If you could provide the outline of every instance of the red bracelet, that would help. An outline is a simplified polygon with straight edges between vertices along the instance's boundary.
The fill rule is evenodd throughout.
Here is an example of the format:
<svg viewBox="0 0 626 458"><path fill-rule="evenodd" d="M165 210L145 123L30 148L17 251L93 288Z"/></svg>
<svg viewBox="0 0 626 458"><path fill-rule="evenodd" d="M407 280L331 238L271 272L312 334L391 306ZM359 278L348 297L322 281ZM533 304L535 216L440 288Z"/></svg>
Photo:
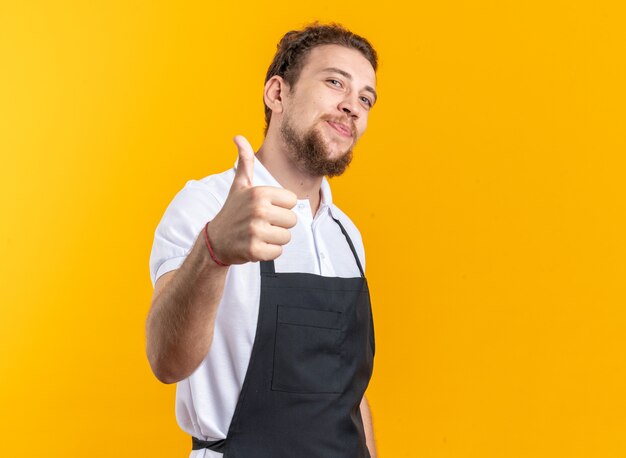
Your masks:
<svg viewBox="0 0 626 458"><path fill-rule="evenodd" d="M208 248L211 257L214 262L220 266L225 267L229 266L229 264L226 264L219 260L214 253L212 249L209 241L208 232L208 225L210 221L206 223L204 230L206 244Z"/></svg>

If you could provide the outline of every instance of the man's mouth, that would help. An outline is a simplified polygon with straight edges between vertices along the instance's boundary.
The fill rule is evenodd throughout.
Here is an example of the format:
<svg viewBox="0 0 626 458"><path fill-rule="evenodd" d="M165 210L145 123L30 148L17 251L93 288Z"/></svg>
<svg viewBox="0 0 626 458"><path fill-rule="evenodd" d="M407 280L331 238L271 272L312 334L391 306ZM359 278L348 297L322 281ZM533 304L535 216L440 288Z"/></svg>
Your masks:
<svg viewBox="0 0 626 458"><path fill-rule="evenodd" d="M329 120L330 121L327 121L330 126L343 136L352 138L353 137L353 133L351 128L344 124L338 122L334 122Z"/></svg>

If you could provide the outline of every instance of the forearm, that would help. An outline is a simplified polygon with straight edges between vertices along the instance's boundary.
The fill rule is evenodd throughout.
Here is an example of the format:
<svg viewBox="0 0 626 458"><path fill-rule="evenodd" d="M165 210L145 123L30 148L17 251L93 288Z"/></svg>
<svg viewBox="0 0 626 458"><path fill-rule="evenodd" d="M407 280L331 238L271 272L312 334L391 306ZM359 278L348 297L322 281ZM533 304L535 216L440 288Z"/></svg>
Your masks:
<svg viewBox="0 0 626 458"><path fill-rule="evenodd" d="M365 396L363 396L360 406L360 408L366 439L366 444L368 448L371 458L377 458L372 420L370 408Z"/></svg>
<svg viewBox="0 0 626 458"><path fill-rule="evenodd" d="M211 260L201 232L191 251L168 285L153 300L146 324L147 342L147 354L152 370L159 380L165 383L173 383L185 378L193 372L205 357L211 345L217 309L223 292L227 269L219 266Z"/></svg>

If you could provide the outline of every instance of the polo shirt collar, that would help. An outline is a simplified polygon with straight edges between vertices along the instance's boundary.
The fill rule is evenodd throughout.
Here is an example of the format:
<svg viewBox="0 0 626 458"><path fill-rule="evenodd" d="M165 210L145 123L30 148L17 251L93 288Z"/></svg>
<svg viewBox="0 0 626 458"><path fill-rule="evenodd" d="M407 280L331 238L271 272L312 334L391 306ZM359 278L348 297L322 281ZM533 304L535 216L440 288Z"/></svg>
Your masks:
<svg viewBox="0 0 626 458"><path fill-rule="evenodd" d="M321 185L321 196L320 207L326 207L330 208L332 205L332 195L331 191L330 186L326 177L323 177Z"/></svg>

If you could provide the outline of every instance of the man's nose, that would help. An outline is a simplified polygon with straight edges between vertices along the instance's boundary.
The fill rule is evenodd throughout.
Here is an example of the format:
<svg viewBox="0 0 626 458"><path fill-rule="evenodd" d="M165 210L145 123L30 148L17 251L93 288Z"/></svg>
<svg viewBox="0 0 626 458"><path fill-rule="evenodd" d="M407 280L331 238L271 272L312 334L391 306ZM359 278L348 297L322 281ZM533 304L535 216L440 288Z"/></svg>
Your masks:
<svg viewBox="0 0 626 458"><path fill-rule="evenodd" d="M344 98L339 105L339 109L343 112L347 114L347 115L356 119L360 116L360 108L357 100L350 96Z"/></svg>

